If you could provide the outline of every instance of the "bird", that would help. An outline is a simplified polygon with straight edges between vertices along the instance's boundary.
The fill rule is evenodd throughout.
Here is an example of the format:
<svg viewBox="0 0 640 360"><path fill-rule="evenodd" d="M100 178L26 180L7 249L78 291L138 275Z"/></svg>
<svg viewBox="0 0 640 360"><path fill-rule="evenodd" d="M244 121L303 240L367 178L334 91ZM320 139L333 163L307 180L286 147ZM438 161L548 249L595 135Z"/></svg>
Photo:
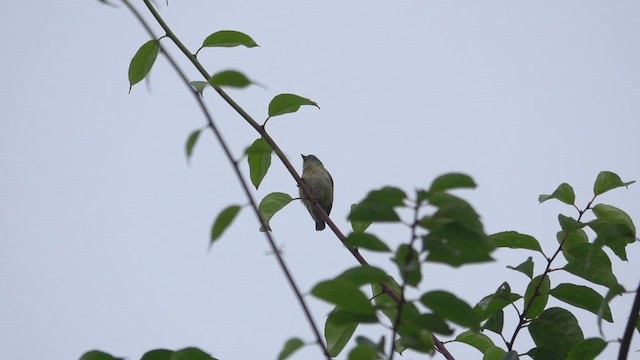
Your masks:
<svg viewBox="0 0 640 360"><path fill-rule="evenodd" d="M300 187L299 192L301 201L305 205L316 225L315 227L316 231L322 231L326 226L325 222L315 208L313 203L317 201L328 216L332 210L334 186L333 180L330 174L325 168L320 160L314 155L301 155L303 160L303 170L301 178L306 183L314 198L308 199Z"/></svg>

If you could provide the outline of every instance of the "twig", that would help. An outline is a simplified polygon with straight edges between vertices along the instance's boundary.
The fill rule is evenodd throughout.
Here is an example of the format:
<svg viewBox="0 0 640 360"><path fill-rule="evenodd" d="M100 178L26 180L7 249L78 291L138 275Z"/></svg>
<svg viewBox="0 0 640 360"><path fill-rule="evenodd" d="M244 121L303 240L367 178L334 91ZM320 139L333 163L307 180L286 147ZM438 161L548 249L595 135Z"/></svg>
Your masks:
<svg viewBox="0 0 640 360"><path fill-rule="evenodd" d="M640 284L637 289L631 311L620 347L619 353L618 360L626 360L627 358L630 345L635 328L636 323L637 323L640 311Z"/></svg>

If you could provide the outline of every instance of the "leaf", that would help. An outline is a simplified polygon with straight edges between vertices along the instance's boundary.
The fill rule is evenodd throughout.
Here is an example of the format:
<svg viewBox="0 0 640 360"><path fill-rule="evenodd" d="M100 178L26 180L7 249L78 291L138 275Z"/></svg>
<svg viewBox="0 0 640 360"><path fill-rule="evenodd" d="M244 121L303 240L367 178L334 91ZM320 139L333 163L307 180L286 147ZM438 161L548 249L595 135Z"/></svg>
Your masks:
<svg viewBox="0 0 640 360"><path fill-rule="evenodd" d="M371 304L367 296L359 290L357 285L350 281L340 278L320 282L312 288L311 293L316 297L338 306L346 310L365 315L375 314L375 309Z"/></svg>
<svg viewBox="0 0 640 360"><path fill-rule="evenodd" d="M359 221L355 221L351 220L350 222L351 224L352 230L357 233L362 233L366 231L367 229L372 223L371 221L363 221L365 222ZM352 204L350 209L352 213L354 209L357 205L358 204Z"/></svg>
<svg viewBox="0 0 640 360"><path fill-rule="evenodd" d="M567 360L593 360L605 349L607 345L606 341L600 338L590 338L582 341L575 345L570 351L568 355Z"/></svg>
<svg viewBox="0 0 640 360"><path fill-rule="evenodd" d="M576 220L571 217L568 217L561 214L559 214L558 218L561 227L564 232L569 234L574 231L581 229L587 225L586 223L582 223Z"/></svg>
<svg viewBox="0 0 640 360"><path fill-rule="evenodd" d="M233 221L239 212L241 207L237 205L231 205L224 209L218 216L214 222L211 232L210 246L219 238L226 229Z"/></svg>
<svg viewBox="0 0 640 360"><path fill-rule="evenodd" d="M442 316L428 313L422 314L418 313L407 319L403 319L398 330L399 334L403 336L413 335L414 336L419 336L423 329L431 332L449 336L453 334L453 329L450 327ZM403 315L407 312L403 311Z"/></svg>
<svg viewBox="0 0 640 360"><path fill-rule="evenodd" d="M525 309L528 309L525 315L530 319L535 318L542 313L547 303L550 289L550 282L549 277L540 275L531 280L528 285L525 294Z"/></svg>
<svg viewBox="0 0 640 360"><path fill-rule="evenodd" d="M568 283L562 283L550 291L550 295L559 300L582 309L592 312L594 314L599 316L601 307L604 307L602 318L610 323L613 322L610 309L607 303L603 297L591 288Z"/></svg>
<svg viewBox="0 0 640 360"><path fill-rule="evenodd" d="M382 269L375 267L367 265L362 265L347 270L335 278L343 279L349 281L353 283L358 287L366 284L379 283L383 282L387 280L388 276Z"/></svg>
<svg viewBox="0 0 640 360"><path fill-rule="evenodd" d="M188 347L174 352L169 360L216 360L216 359L202 350L194 347Z"/></svg>
<svg viewBox="0 0 640 360"><path fill-rule="evenodd" d="M265 176L271 164L271 156L273 151L267 142L262 138L257 138L245 151L248 157L248 163L250 171L250 179L257 190Z"/></svg>
<svg viewBox="0 0 640 360"><path fill-rule="evenodd" d="M606 192L613 189L624 186L627 187L636 181L624 182L620 178L617 174L608 171L604 171L599 173L596 180L594 184L594 196L597 196Z"/></svg>
<svg viewBox="0 0 640 360"><path fill-rule="evenodd" d="M93 350L85 353L80 357L80 360L125 360L122 358L118 358L111 355L107 353L97 350Z"/></svg>
<svg viewBox="0 0 640 360"><path fill-rule="evenodd" d="M569 262L572 258L571 254L567 250L579 244L586 244L589 242L588 237L585 231L580 229L567 234L562 231L558 232L556 237L559 244L562 244L562 251L564 256Z"/></svg>
<svg viewBox="0 0 640 360"><path fill-rule="evenodd" d="M566 271L591 282L611 288L619 284L612 271L610 259L602 249L591 244L586 244L579 244L565 250L570 256L568 263L562 268Z"/></svg>
<svg viewBox="0 0 640 360"><path fill-rule="evenodd" d="M329 354L334 357L339 355L354 334L359 323L337 323L335 319L335 314L337 313L338 307L337 307L328 315L325 325L324 334Z"/></svg>
<svg viewBox="0 0 640 360"><path fill-rule="evenodd" d="M499 360L518 360L520 359L518 354L516 351L512 350L508 352Z"/></svg>
<svg viewBox="0 0 640 360"><path fill-rule="evenodd" d="M530 350L525 354L532 358L534 360L566 360L559 352L554 349L541 347L537 347Z"/></svg>
<svg viewBox="0 0 640 360"><path fill-rule="evenodd" d="M212 76L209 81L210 85L221 87L225 87L244 88L254 83L243 74L234 70L226 70L217 73Z"/></svg>
<svg viewBox="0 0 640 360"><path fill-rule="evenodd" d="M459 334L455 339L455 341L467 344L477 349L483 353L496 345L493 342L488 336L481 333L476 332L469 330Z"/></svg>
<svg viewBox="0 0 640 360"><path fill-rule="evenodd" d="M286 341L286 342L277 359L282 360L286 359L298 350L304 346L304 342L301 339L297 338L291 338Z"/></svg>
<svg viewBox="0 0 640 360"><path fill-rule="evenodd" d="M378 351L376 347L369 344L359 344L351 350L348 356L347 360L379 360L380 358L378 354Z"/></svg>
<svg viewBox="0 0 640 360"><path fill-rule="evenodd" d="M495 293L484 297L483 299L474 306L474 311L478 316L480 321L486 320L489 316L523 297L512 292L508 283L504 282L496 291Z"/></svg>
<svg viewBox="0 0 640 360"><path fill-rule="evenodd" d="M562 355L562 359L567 357L569 351L578 343L585 339L575 316L565 309L554 307L546 310L537 318L533 319L528 327L528 329L533 340L538 347L553 349Z"/></svg>
<svg viewBox="0 0 640 360"><path fill-rule="evenodd" d="M464 174L458 173L450 173L439 176L432 182L429 192L438 192L445 191L458 188L474 188L477 186L474 181L470 176Z"/></svg>
<svg viewBox="0 0 640 360"><path fill-rule="evenodd" d="M128 73L129 83L130 83L129 92L133 86L145 78L153 66L159 51L160 45L158 40L153 39L142 45L131 60Z"/></svg>
<svg viewBox="0 0 640 360"><path fill-rule="evenodd" d="M429 308L433 310L434 313L443 317L459 325L476 330L479 330L479 318L472 308L464 301L458 298L454 295L448 292L442 291L432 291L421 295L420 302Z"/></svg>
<svg viewBox="0 0 640 360"><path fill-rule="evenodd" d="M351 212L348 218L350 221L365 222L396 222L401 220L393 208L403 206L407 195L401 190L394 187L384 187L382 189L371 191L364 200L352 207Z"/></svg>
<svg viewBox="0 0 640 360"><path fill-rule="evenodd" d="M285 193L278 192L274 192L269 194L263 198L259 205L258 209L262 218L267 226L264 230L261 225L260 231L271 230L269 223L273 216L284 207L293 200L291 196Z"/></svg>
<svg viewBox="0 0 640 360"><path fill-rule="evenodd" d="M635 238L636 229L633 222L631 218L627 213L620 209L610 205L601 204L597 204L591 209L598 220L606 220L615 223L619 224L624 225L629 228ZM628 241L633 242L634 238Z"/></svg>
<svg viewBox="0 0 640 360"><path fill-rule="evenodd" d="M495 346L488 349L484 352L482 360L501 360L505 357L506 353L506 351L499 347Z"/></svg>
<svg viewBox="0 0 640 360"><path fill-rule="evenodd" d="M356 247L360 249L366 249L371 251L382 252L390 252L390 249L384 242L374 235L368 233L360 232L354 232L349 234L345 240L345 245Z"/></svg>
<svg viewBox="0 0 640 360"><path fill-rule="evenodd" d="M542 252L540 245L537 239L529 235L519 233L515 231L506 231L490 235L489 238L495 247L504 247L514 249L525 249L537 251Z"/></svg>
<svg viewBox="0 0 640 360"><path fill-rule="evenodd" d="M383 290L380 284L373 283L371 284L373 296L373 300L376 306L389 320L392 324L396 321L397 311L397 304L393 298L385 292ZM398 295L400 292L400 286L392 276L388 276L384 283ZM403 312L407 311L417 315L419 313L416 307L411 303L406 303L403 307Z"/></svg>
<svg viewBox="0 0 640 360"><path fill-rule="evenodd" d="M552 199L556 199L564 203L571 205L575 205L575 194L573 189L570 185L566 183L562 183L551 195L539 195L538 201L541 203L547 200Z"/></svg>
<svg viewBox="0 0 640 360"><path fill-rule="evenodd" d="M393 261L398 265L401 275L406 283L411 286L416 287L422 279L419 255L417 251L406 244L403 244L399 246Z"/></svg>
<svg viewBox="0 0 640 360"><path fill-rule="evenodd" d="M191 81L190 83L193 88L199 93L202 94L206 87L210 85L208 82L204 81Z"/></svg>
<svg viewBox="0 0 640 360"><path fill-rule="evenodd" d="M187 161L189 161L192 155L193 151L194 148L198 140L201 133L202 129L196 129L190 134L188 138L185 146L185 150Z"/></svg>
<svg viewBox="0 0 640 360"><path fill-rule="evenodd" d="M210 34L203 42L202 47L231 47L244 46L248 48L252 48L258 46L254 40L250 36L245 34L241 32L229 30L223 30Z"/></svg>
<svg viewBox="0 0 640 360"><path fill-rule="evenodd" d="M636 229L630 217L623 211L613 206L602 204L598 204L592 209L597 219L588 223L589 227L598 235L593 244L599 246L605 245L612 249L617 256L623 261L627 261L626 246L635 242L636 234Z"/></svg>
<svg viewBox="0 0 640 360"><path fill-rule="evenodd" d="M309 99L293 94L279 94L274 97L269 104L268 109L268 116L273 117L286 114L291 113L298 111L301 106L309 105L317 107L319 109L317 103Z"/></svg>
<svg viewBox="0 0 640 360"><path fill-rule="evenodd" d="M155 349L150 351L149 351L142 356L141 360L169 360L173 354L175 352L174 351L166 349Z"/></svg>
<svg viewBox="0 0 640 360"><path fill-rule="evenodd" d="M442 263L457 267L466 264L494 261L490 255L494 248L488 238L484 233L470 229L462 224L458 223L450 223L434 227L427 235L423 236L423 251L427 252L426 261Z"/></svg>
<svg viewBox="0 0 640 360"><path fill-rule="evenodd" d="M524 262L518 265L517 267L507 266L507 268L518 271L524 274L531 279L533 277L534 265L532 258L533 257L528 257L528 259Z"/></svg>
<svg viewBox="0 0 640 360"><path fill-rule="evenodd" d="M501 334L503 330L504 322L504 310L499 310L490 315L486 322L482 325L482 329L491 331L497 334Z"/></svg>

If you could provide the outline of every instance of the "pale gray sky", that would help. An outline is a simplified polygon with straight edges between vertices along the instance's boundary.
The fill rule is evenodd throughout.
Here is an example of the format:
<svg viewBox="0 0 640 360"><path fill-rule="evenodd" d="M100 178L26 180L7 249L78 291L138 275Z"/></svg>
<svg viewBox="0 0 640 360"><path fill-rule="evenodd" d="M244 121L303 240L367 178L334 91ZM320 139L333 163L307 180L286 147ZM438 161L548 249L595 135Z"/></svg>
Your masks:
<svg viewBox="0 0 640 360"><path fill-rule="evenodd" d="M149 38L124 7L111 8L94 1L60 1L50 2L8 1L0 2L1 58L0 205L0 347L9 359L74 359L94 347L134 360L152 348L199 347L222 359L275 358L285 340L292 336L313 339L303 316L276 264L252 214L246 208L209 254L207 249L210 227L216 214L229 204L246 202L213 136L203 134L189 166L182 151L189 132L205 123L193 101L161 56L151 74L150 93L142 82L128 95L127 70L132 55ZM159 4L163 17L194 52L208 34L224 29L240 30L254 37L260 48L206 49L199 56L211 73L233 67L268 87L228 91L254 118L265 119L268 101L278 93L291 92L316 100L322 110L308 108L270 121L267 129L300 169L300 153L317 155L332 173L337 189L332 219L346 232L349 207L373 188L393 184L411 192L414 187L428 187L433 178L450 170L470 174L480 186L477 190L460 192L482 215L487 232L515 230L538 237L547 253L555 250L558 212L576 217L575 210L553 202L537 205L537 196L566 181L574 186L581 207L590 199L594 179L600 170L614 171L627 181L640 179L638 132L640 109L640 3L633 1L444 2L428 1L307 2L278 0L256 1L171 1L169 7ZM306 292L316 283L357 264L329 231L316 232L304 207L293 202L273 219L272 229L301 288ZM457 269L427 264L421 290L448 289L473 304L506 280L516 292L524 293L527 278L503 267L523 262L529 253L501 249L495 255L500 262ZM211 91L204 96L237 156L258 136ZM640 219L640 190L637 185L603 195L601 201L625 209L633 219ZM296 185L276 160L256 196L278 191L297 194ZM629 250L629 263L614 263L621 282L630 290L638 286L638 245ZM632 298L628 295L611 303L617 324L605 328L607 339L620 338ZM392 224L370 228L395 246L409 237L407 230ZM464 344L450 344L450 350L458 359L481 359L480 353ZM597 336L595 316L574 308L588 336ZM321 327L330 306L309 297L317 324ZM394 271L386 256L365 254L373 263ZM294 358L321 358L316 347L307 347ZM526 352L531 346L526 330L516 344L518 352ZM551 286L574 279L554 272ZM507 310L505 328L511 330L515 314ZM612 358L619 348L613 343L602 358ZM198 74L181 59L183 66L195 80ZM542 271L542 258L536 258L536 273ZM364 334L379 335L367 326Z"/></svg>

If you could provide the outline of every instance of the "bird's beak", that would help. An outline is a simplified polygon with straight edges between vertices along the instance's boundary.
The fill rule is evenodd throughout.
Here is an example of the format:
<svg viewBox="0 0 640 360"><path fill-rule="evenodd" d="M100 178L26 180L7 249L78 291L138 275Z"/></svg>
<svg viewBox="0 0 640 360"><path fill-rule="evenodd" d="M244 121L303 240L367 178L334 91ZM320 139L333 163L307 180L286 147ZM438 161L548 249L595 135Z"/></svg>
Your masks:
<svg viewBox="0 0 640 360"><path fill-rule="evenodd" d="M303 160L306 159L306 156L302 154L301 155L301 156Z"/></svg>

